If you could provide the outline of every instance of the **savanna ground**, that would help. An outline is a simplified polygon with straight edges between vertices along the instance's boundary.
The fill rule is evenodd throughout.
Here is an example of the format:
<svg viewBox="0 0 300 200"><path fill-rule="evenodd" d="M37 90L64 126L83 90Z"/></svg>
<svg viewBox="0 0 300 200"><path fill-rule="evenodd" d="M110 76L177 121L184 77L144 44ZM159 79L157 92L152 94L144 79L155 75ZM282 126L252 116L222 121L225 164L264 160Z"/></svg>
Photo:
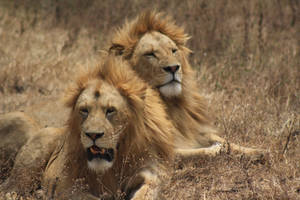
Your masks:
<svg viewBox="0 0 300 200"><path fill-rule="evenodd" d="M0 0L0 114L17 110L29 110L36 107L47 115L47 105L52 102L51 110L55 110L53 103L57 102L68 84L72 81L80 65L91 66L95 63L113 28L123 23L125 18L132 18L144 9L153 7L171 14L179 25L184 25L187 31L192 37L187 45L194 51L189 60L198 73L199 90L206 98L215 123L223 132L223 136L230 141L246 146L256 147L269 150L271 154L262 161L254 162L241 156L232 156L224 153L214 158L201 158L177 162L171 180L163 185L162 191L166 199L300 199L300 22L300 0L268 0L262 1L212 0L168 1L157 0L151 1L141 0L119 1L73 0L58 1L44 0L26 0L22 1ZM5 159L0 152L0 159L7 161L1 164L0 184L8 174L12 161ZM52 122L42 122L42 125L61 126L65 120L58 120L62 115L58 109Z"/></svg>

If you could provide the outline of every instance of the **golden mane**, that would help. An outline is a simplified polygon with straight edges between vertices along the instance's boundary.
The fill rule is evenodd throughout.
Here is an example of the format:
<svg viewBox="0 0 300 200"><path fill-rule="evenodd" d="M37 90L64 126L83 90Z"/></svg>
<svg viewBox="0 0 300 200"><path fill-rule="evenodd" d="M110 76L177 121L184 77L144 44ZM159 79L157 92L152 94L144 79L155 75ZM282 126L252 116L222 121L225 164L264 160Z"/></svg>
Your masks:
<svg viewBox="0 0 300 200"><path fill-rule="evenodd" d="M183 51L188 54L190 51L185 45L190 37L184 32L184 28L177 26L170 16L167 16L166 14L148 10L148 11L142 13L136 18L130 22L126 21L124 25L120 28L115 31L111 40L111 43L109 47L109 51L115 51L116 55L121 55L129 59L135 47L140 38L147 32L156 31L168 36L172 40L175 42L179 49Z"/></svg>
<svg viewBox="0 0 300 200"><path fill-rule="evenodd" d="M124 61L120 58L109 56L105 59L105 62L99 63L96 67L84 70L83 69L82 75L77 78L75 84L68 89L64 101L66 106L74 109L77 99L83 90L87 87L88 83L94 79L102 80L115 87L127 101L131 112L131 119L128 119L130 128L126 132L126 140L131 141L131 148L133 152L138 152L146 149L160 155L165 159L169 160L172 156L173 152L172 130L172 125L168 118L163 105L157 92L152 90L144 81L140 79L132 69L128 65L126 61ZM69 122L69 127L74 127L76 122L73 118L72 119L72 113Z"/></svg>
<svg viewBox="0 0 300 200"><path fill-rule="evenodd" d="M139 43L141 38L146 34L152 32L157 32L166 36L175 43L179 51L176 51L178 56L178 60L182 69L182 87L181 94L170 98L162 94L161 97L167 108L167 114L179 133L175 137L176 141L176 152L182 155L200 155L207 154L214 155L221 149L220 144L227 145L227 141L217 135L218 131L212 124L212 121L207 112L207 107L206 103L199 93L199 86L196 80L196 74L188 62L188 55L191 51L185 46L189 36L185 33L183 28L176 25L174 21L167 15L153 11L146 11L138 16L130 22L126 21L122 27L116 30L112 37L108 50L110 55L120 56L129 61L133 69L137 71L140 76L147 80L151 79L150 75L143 72L143 67L138 65L139 56L139 52L135 52L137 45L144 45ZM240 152L260 157L262 150L243 147L230 143L231 151ZM201 147L209 147L215 143L214 148L204 149ZM154 84L153 88L157 88ZM160 67L158 66L150 66L153 67Z"/></svg>
<svg viewBox="0 0 300 200"><path fill-rule="evenodd" d="M138 16L130 22L126 21L122 27L116 30L112 37L109 47L109 53L112 54L121 56L130 62L131 56L133 53L137 44L142 36L148 32L155 31L159 32L167 36L172 40L173 40L179 49L182 69L183 73L182 90L182 95L173 99L162 97L167 107L168 116L170 116L178 130L180 130L181 134L191 139L195 139L196 135L205 135L208 131L213 132L217 132L211 125L211 120L207 112L207 106L204 98L200 96L194 70L191 67L187 59L188 56L191 51L185 45L190 37L184 32L184 28L177 25L175 23L171 18L165 14L154 11L146 11ZM200 136L204 146L208 146L212 144L207 137L205 138Z"/></svg>
<svg viewBox="0 0 300 200"><path fill-rule="evenodd" d="M172 124L168 119L158 94L147 86L145 82L139 79L126 63L119 58L110 57L96 67L84 70L71 87L65 93L65 105L72 109L67 126L62 128L44 128L39 130L18 153L12 173L5 184L0 186L3 191L15 191L23 195L36 189L28 186L37 187L33 183L36 174L42 175L41 185L45 190L47 198L54 199L83 199L92 195L98 197L106 193L114 197L121 190L128 198L132 195L137 196L137 199L144 199L146 193L151 190L154 195L156 191L151 185L159 186L160 182L158 174L165 172L165 166L173 157L173 131ZM83 135L82 128L82 119L76 104L82 92L90 86L99 90L100 94L104 96L106 90L101 94L102 83L105 89L115 87L120 94L115 98L124 98L121 105L127 108L119 107L119 118L115 118L118 123L110 123L104 115L94 115L95 119L112 126L119 124L106 134L109 136L117 137L118 141L111 141L116 151L113 164L99 173L88 165L88 156L81 139ZM12 115L16 119L20 118L26 126L31 127L32 123L23 115ZM28 172L27 176L22 176L24 171ZM14 119L11 124L15 127ZM121 132L115 133L116 128ZM81 188L81 184L88 187ZM86 92L87 96L93 94ZM8 120L13 118L6 116ZM80 180L80 186L76 180ZM85 122L90 119L86 117Z"/></svg>

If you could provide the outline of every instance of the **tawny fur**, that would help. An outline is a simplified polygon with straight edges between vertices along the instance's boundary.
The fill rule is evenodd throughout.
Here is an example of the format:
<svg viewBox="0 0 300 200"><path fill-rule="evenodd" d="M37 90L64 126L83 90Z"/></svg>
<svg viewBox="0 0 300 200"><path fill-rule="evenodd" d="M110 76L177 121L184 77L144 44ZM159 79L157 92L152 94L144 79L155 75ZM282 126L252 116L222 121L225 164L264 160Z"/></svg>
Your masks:
<svg viewBox="0 0 300 200"><path fill-rule="evenodd" d="M87 199L96 199L96 197L105 194L112 196L119 194L118 191L124 192L123 197L135 199L144 199L144 192L152 194L150 199L155 198L157 186L160 183L159 174L165 172L164 166L173 158L173 128L165 113L165 109L159 97L159 94L151 89L141 80L135 74L125 62L115 58L108 58L106 62L96 67L85 72L78 78L73 86L69 88L65 96L65 105L72 108L67 127L58 129L54 128L41 129L38 136L29 141L20 151L11 175L1 187L2 190L7 192L16 191L20 193L25 193L20 184L27 185L33 184L30 177L20 175L22 171L33 169L37 173L42 173L42 186L45 192L46 198L53 198L66 199L70 198ZM83 91L91 84L96 84L95 88L100 88L100 95L107 95L101 91L101 84L107 83L117 89L123 98L126 100L128 107L124 109L129 111L127 121L118 141L119 146L113 166L103 174L99 174L88 168L86 154L80 139L82 121L78 114L79 109L76 106L77 101ZM79 183L84 186L89 186L84 191L74 192L74 188ZM102 118L98 121L107 122L106 118Z"/></svg>
<svg viewBox="0 0 300 200"><path fill-rule="evenodd" d="M189 36L185 33L183 28L176 25L174 21L167 15L153 11L146 11L130 22L126 21L122 27L116 30L112 37L111 41L108 46L109 53L117 56L121 56L130 62L133 69L154 88L158 86L152 84L159 74L149 73L149 67L152 67L153 71L155 66L146 66L145 62L139 63L140 58L147 54L141 55L137 50L137 45L144 46L138 42L147 34L156 37L153 33L165 35L173 41L178 49L177 59L181 66L182 70L182 94L171 98L160 95L167 108L167 112L178 131L179 135L174 136L177 138L176 147L178 153L187 156L192 155L215 154L220 152L222 145L229 144L222 138L217 136L218 130L212 125L212 121L207 113L207 106L204 100L199 93L194 70L191 67L187 59L188 55L191 51L186 46ZM231 150L241 152L248 154L261 154L261 150L241 147L234 144L230 144ZM157 49L167 50L163 46L159 47L152 47L155 53ZM157 55L154 59L160 59ZM205 149L202 147L211 147Z"/></svg>
<svg viewBox="0 0 300 200"><path fill-rule="evenodd" d="M140 39L144 34L148 32L155 31L159 32L167 36L176 43L176 45L186 54L190 54L191 50L185 46L190 37L184 32L184 28L177 26L170 16L166 16L165 14L152 11L146 11L131 21L125 21L125 24L120 28L116 29L116 30L112 37L111 42L109 45L109 50L117 50L117 53L129 59L133 52L136 45Z"/></svg>
<svg viewBox="0 0 300 200"><path fill-rule="evenodd" d="M0 145L1 157L2 157L0 165L0 169L3 169L4 167L8 167L9 160L14 160L17 154L20 149L29 139L33 137L40 128L40 125L34 120L23 112L10 112L12 113L0 114L0 136L1 140Z"/></svg>

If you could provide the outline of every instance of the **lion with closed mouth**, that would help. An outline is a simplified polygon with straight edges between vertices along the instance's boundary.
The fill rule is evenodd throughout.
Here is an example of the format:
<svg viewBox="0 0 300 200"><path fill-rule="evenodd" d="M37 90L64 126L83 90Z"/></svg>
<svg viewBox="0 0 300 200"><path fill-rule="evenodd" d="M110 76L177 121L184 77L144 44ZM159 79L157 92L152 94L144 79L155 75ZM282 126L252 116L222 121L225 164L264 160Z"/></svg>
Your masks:
<svg viewBox="0 0 300 200"><path fill-rule="evenodd" d="M15 191L24 195L23 185L33 185L33 179L24 176L24 171L35 171L41 174L41 185L47 198L68 199L96 199L104 194L111 198L120 197L127 199L156 199L158 187L162 176L166 172L165 167L173 157L173 133L174 129L166 114L158 93L151 89L141 80L135 74L125 62L115 58L107 58L106 62L87 72L79 78L73 86L69 88L65 96L65 104L72 109L67 126L63 128L51 128L41 129L39 134L24 145L17 156L11 175L1 187L2 191L8 192ZM88 186L83 190L73 191L77 180L81 180L83 185Z"/></svg>
<svg viewBox="0 0 300 200"><path fill-rule="evenodd" d="M126 21L124 25L116 30L113 34L108 47L109 54L122 57L130 63L132 68L138 73L141 78L151 85L153 89L157 90L166 106L168 115L178 131L175 140L176 151L179 155L188 156L209 154L214 155L223 150L222 146L231 149L227 152L234 151L248 155L261 156L262 150L243 147L235 144L229 143L224 139L218 136L218 131L212 124L212 122L207 112L207 106L204 100L199 94L196 79L196 74L189 64L187 59L190 51L186 46L189 36L185 33L183 28L176 25L174 21L169 17L163 14L152 11L148 11L141 14L130 22Z"/></svg>

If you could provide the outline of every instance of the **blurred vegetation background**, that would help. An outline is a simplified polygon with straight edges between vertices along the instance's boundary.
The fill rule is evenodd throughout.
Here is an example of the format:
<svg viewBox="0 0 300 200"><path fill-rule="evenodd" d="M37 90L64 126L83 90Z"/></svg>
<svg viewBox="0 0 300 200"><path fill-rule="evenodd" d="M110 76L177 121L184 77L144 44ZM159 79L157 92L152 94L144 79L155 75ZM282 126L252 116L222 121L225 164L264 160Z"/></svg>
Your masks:
<svg viewBox="0 0 300 200"><path fill-rule="evenodd" d="M191 38L187 45L193 52L189 60L198 73L199 90L207 99L210 111L214 114L215 124L225 132L223 136L231 141L248 146L256 146L276 152L268 161L268 165L249 167L248 162L222 156L214 160L197 161L197 169L192 166L177 170L171 183L166 185L166 196L173 199L300 199L300 146L299 141L300 127L300 0L190 0L186 1L176 0L171 1L165 0L113 0L22 0L0 0L0 113L16 110L23 110L46 101L56 101L73 78L79 66L91 66L95 64L101 51L109 39L113 30L124 23L125 19L131 19L144 10L153 8L171 14L178 24L184 26ZM186 196L188 191L192 197Z"/></svg>
<svg viewBox="0 0 300 200"><path fill-rule="evenodd" d="M113 29L123 23L126 18L130 19L134 17L145 9L153 8L169 13L179 24L184 26L191 37L188 46L194 51L190 60L193 66L201 72L200 78L205 87L216 90L237 90L242 87L250 87L254 84L262 89L265 94L277 101L283 101L294 109L299 108L299 86L300 55L299 0L255 0L251 1L221 0L160 1L132 0L127 1L91 0L87 1L77 0L52 1L48 0L26 0L22 1L0 0L0 84L0 94L23 93L29 90L37 94L48 95L59 86L54 87L55 79L63 80L69 78L64 76L70 73L57 73L61 70L68 72L74 65L90 63L104 46ZM8 102L3 102L2 111L10 110L14 107ZM43 83L46 79L48 86L39 86L39 78ZM288 87L294 87L296 93L290 91ZM10 73L17 69L17 73Z"/></svg>

